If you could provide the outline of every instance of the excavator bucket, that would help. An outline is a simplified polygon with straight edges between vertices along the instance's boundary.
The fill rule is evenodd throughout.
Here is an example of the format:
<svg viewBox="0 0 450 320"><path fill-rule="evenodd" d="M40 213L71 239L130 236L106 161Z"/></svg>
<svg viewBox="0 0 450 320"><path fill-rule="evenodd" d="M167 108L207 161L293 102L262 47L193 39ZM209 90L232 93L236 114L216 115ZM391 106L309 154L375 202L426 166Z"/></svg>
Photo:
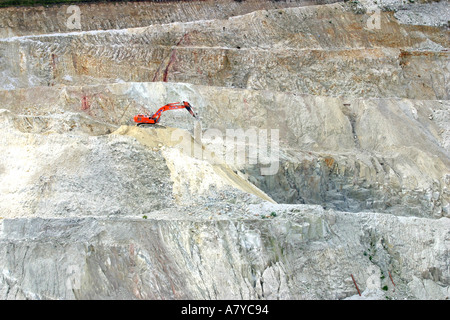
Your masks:
<svg viewBox="0 0 450 320"><path fill-rule="evenodd" d="M140 114L135 116L134 119L138 126L143 125L148 125L157 124L159 121L162 113L166 111L171 110L186 108L191 115L195 118L197 118L197 116L194 112L192 107L189 102L183 101L183 103L181 104L177 102L178 103L170 103L158 109L158 111L154 114L150 116L148 115L144 115Z"/></svg>
<svg viewBox="0 0 450 320"><path fill-rule="evenodd" d="M194 118L197 118L196 114L194 112L192 107L189 102L184 102L185 106L185 107L190 113Z"/></svg>

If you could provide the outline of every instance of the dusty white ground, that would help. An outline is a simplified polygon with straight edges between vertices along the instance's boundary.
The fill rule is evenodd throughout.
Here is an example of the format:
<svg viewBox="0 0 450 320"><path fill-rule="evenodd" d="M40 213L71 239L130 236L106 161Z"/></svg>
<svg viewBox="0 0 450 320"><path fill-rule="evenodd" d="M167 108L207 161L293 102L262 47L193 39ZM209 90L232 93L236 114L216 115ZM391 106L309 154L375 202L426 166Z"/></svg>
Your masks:
<svg viewBox="0 0 450 320"><path fill-rule="evenodd" d="M220 2L224 13L211 20L185 22L181 7L177 21L119 30L95 30L95 19L88 29L72 33L37 24L33 32L51 31L51 35L33 35L11 25L2 29L0 44L0 228L0 299L448 299L450 292L449 146L448 31L444 26L447 3L407 5L381 11L381 29L366 28L369 14L359 10L369 3L348 3L286 8L263 7L249 11L249 3ZM270 153L270 161L239 164L211 157L212 151L226 150L227 139L213 139L212 131L225 135L227 129L255 132L276 129L279 133L279 153ZM131 118L136 114L171 102L189 100L200 117L196 121L184 109L163 114L160 128L137 128ZM261 152L264 148L253 140L249 150ZM60 15L49 14L48 24L56 25ZM264 175L264 169L276 164L276 174ZM352 275L363 295L357 294Z"/></svg>

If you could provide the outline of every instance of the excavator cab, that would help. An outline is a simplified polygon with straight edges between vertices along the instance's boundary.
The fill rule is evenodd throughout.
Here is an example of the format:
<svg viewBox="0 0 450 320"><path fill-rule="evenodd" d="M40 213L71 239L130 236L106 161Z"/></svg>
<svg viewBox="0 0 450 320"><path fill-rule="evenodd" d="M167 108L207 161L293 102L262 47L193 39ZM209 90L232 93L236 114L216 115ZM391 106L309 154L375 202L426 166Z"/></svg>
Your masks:
<svg viewBox="0 0 450 320"><path fill-rule="evenodd" d="M159 122L161 115L164 111L171 110L186 108L189 113L195 118L197 118L196 114L194 112L192 107L189 102L183 101L182 104L178 103L171 103L166 105L162 107L154 114L150 116L141 114L134 116L134 120L137 124L137 126L146 125L156 124Z"/></svg>
<svg viewBox="0 0 450 320"><path fill-rule="evenodd" d="M147 115L139 114L134 117L134 121L136 122L138 126L146 124L156 124L157 122L156 120L151 117Z"/></svg>
<svg viewBox="0 0 450 320"><path fill-rule="evenodd" d="M186 109L187 109L194 118L197 118L196 114L194 112L192 107L189 102L187 102L183 101L184 104Z"/></svg>

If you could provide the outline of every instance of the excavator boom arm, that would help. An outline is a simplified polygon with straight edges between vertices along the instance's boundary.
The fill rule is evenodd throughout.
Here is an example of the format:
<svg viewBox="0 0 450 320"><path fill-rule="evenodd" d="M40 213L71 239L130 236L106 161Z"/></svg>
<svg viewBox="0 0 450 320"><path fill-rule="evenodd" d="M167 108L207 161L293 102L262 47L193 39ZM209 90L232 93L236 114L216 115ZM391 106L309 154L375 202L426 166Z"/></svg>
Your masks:
<svg viewBox="0 0 450 320"><path fill-rule="evenodd" d="M162 113L169 110L181 109L185 108L195 117L196 117L192 110L192 109L191 105L187 102L183 101L183 104L178 103L171 103L164 106L159 109L152 117L153 118L159 122L159 118L160 118Z"/></svg>
<svg viewBox="0 0 450 320"><path fill-rule="evenodd" d="M163 112L170 110L181 109L186 108L189 113L195 118L196 118L196 116L194 112L192 107L189 102L184 101L180 104L179 102L175 103L170 103L162 107L155 113L151 116L150 117L145 115L138 115L134 117L134 121L138 123L138 125L143 123L154 124L158 123Z"/></svg>

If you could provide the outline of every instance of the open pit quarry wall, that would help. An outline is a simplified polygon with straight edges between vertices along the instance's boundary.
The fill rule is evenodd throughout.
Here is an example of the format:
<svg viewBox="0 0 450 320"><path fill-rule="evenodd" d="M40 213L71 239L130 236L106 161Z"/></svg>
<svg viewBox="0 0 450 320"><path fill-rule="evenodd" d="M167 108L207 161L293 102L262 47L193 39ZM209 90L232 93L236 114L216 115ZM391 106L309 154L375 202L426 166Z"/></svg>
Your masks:
<svg viewBox="0 0 450 320"><path fill-rule="evenodd" d="M81 28L67 29L68 6L0 8L0 299L448 299L450 292L450 169L449 56L448 2L429 3L309 1L218 1L101 3L79 4ZM225 150L227 130L251 132L276 130L278 139L266 161L238 163L204 157ZM159 128L135 127L133 115L155 111L168 102L190 101L198 116L197 120L184 110L164 112ZM259 141L249 140L249 150L265 151ZM180 141L188 142L200 155L182 149ZM277 169L269 174L263 174L268 167ZM359 295L351 276L361 289Z"/></svg>

